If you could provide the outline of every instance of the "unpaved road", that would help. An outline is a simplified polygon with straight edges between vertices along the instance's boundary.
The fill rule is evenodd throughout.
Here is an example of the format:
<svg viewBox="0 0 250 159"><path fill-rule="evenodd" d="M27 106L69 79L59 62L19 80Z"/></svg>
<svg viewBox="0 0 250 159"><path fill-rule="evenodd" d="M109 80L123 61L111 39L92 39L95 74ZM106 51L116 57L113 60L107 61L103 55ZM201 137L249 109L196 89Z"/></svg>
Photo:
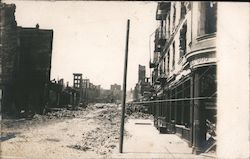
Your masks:
<svg viewBox="0 0 250 159"><path fill-rule="evenodd" d="M44 159L56 159L95 158L109 158L112 152L117 151L119 139L120 111L117 105L113 104L97 104L95 105L91 105L84 109L77 111L58 112L49 116L35 116L35 118L30 121L25 120L21 121L20 120L16 121L3 120L1 132L2 136L6 136L6 140L1 142L1 158L7 158Z"/></svg>

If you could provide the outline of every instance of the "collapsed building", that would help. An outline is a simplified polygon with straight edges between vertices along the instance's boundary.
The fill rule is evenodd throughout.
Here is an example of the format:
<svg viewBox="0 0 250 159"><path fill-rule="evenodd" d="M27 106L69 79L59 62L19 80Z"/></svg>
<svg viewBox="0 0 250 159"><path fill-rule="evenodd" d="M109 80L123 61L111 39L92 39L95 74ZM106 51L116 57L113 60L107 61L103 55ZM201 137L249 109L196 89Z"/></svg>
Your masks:
<svg viewBox="0 0 250 159"><path fill-rule="evenodd" d="M69 86L68 81L65 87L64 81L63 79L57 80L59 81L52 80L50 84L49 85L49 101L47 106L50 108L57 107L57 108L62 107L70 106L73 108L75 108L79 106L85 106L89 103L92 103L99 102L101 87L100 85L95 85L91 83L89 79L83 79L82 77L82 73L73 73L73 87Z"/></svg>
<svg viewBox="0 0 250 159"><path fill-rule="evenodd" d="M90 79L83 79L83 84L82 86L83 88L82 92L83 90L82 94L83 102L86 103L93 102L91 103L95 102L98 102L100 97L101 89L101 85L96 85L90 82Z"/></svg>

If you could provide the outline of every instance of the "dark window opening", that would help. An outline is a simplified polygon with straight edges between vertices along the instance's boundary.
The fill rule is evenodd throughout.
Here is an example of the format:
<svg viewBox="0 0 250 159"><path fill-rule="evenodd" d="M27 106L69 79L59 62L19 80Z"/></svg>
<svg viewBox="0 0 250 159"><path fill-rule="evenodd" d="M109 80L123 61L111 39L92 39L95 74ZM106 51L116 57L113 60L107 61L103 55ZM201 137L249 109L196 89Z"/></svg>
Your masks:
<svg viewBox="0 0 250 159"><path fill-rule="evenodd" d="M160 71L159 69L160 73L159 71L160 76L161 76L163 72L162 67L162 63L160 66Z"/></svg>
<svg viewBox="0 0 250 159"><path fill-rule="evenodd" d="M176 8L177 7L173 6L173 31L175 27L176 13Z"/></svg>
<svg viewBox="0 0 250 159"><path fill-rule="evenodd" d="M215 2L204 2L205 4L205 34L208 34L216 32L217 28L216 30L217 16L217 3Z"/></svg>
<svg viewBox="0 0 250 159"><path fill-rule="evenodd" d="M168 50L167 57L167 72L169 72L169 68L170 60L170 52Z"/></svg>
<svg viewBox="0 0 250 159"><path fill-rule="evenodd" d="M180 43L180 47L179 45L180 49L180 57L181 57L186 54L186 45L187 37L186 39L187 28L187 24L185 23L180 31L180 38L179 36Z"/></svg>
<svg viewBox="0 0 250 159"><path fill-rule="evenodd" d="M181 19L183 19L185 17L186 13L186 8L184 3L186 2L181 2Z"/></svg>
<svg viewBox="0 0 250 159"><path fill-rule="evenodd" d="M175 62L175 41L173 44L173 56L172 67L174 70Z"/></svg>
<svg viewBox="0 0 250 159"><path fill-rule="evenodd" d="M164 63L163 67L164 66L163 68L163 72L166 73L166 59L165 57L163 61Z"/></svg>
<svg viewBox="0 0 250 159"><path fill-rule="evenodd" d="M167 33L169 35L167 35L169 39L170 35L170 22L171 24L170 18L170 14L168 17L168 28Z"/></svg>

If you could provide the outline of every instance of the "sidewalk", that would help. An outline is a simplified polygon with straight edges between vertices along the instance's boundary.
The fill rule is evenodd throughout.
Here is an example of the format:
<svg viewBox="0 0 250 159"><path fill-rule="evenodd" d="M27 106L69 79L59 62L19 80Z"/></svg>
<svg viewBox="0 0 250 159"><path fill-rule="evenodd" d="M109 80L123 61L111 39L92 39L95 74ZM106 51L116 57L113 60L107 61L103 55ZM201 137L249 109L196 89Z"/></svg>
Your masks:
<svg viewBox="0 0 250 159"><path fill-rule="evenodd" d="M117 152L112 155L112 158L154 158L181 158L185 159L194 158L211 158L206 156L196 155L192 154L192 150L185 141L184 141L175 134L159 134L158 130L153 126L153 122L150 120L130 119L125 125L125 129L132 136L124 138L124 142L123 153L121 154Z"/></svg>

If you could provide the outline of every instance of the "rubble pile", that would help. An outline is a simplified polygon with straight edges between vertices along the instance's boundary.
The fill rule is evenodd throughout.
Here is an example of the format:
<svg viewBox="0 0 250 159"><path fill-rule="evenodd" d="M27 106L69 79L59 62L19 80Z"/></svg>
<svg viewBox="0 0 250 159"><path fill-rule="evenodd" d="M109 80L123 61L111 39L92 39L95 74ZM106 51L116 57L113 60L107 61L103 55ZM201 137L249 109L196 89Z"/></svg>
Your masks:
<svg viewBox="0 0 250 159"><path fill-rule="evenodd" d="M54 108L49 110L45 115L41 115L37 114L33 115L31 119L23 119L22 121L10 122L5 124L6 128L10 127L14 127L13 125L19 126L19 127L24 129L28 129L32 126L38 127L42 125L45 125L59 121L64 121L67 119L80 118L79 120L75 120L75 122L80 121L85 121L87 129L83 128L79 137L74 143L70 142L70 144L66 144L68 148L76 149L82 151L86 151L91 152L91 151L102 156L108 157L113 152L117 150L119 141L120 126L121 114L121 109L120 105L114 104L104 103L106 104L97 103L99 104L90 104L85 108L79 108L76 110L69 110L66 108ZM125 130L124 135L129 138L129 135ZM126 123L127 118L125 118Z"/></svg>
<svg viewBox="0 0 250 159"><path fill-rule="evenodd" d="M132 112L134 113L130 114L129 118L134 119L153 119L153 116L151 114L147 114L142 112Z"/></svg>
<svg viewBox="0 0 250 159"><path fill-rule="evenodd" d="M56 111L48 112L46 115L46 117L50 119L61 118L69 118L80 117L78 116L82 115L83 111L78 111L80 110L76 111L78 110L73 110L61 109L60 111Z"/></svg>
<svg viewBox="0 0 250 159"><path fill-rule="evenodd" d="M153 119L153 117L150 113L149 115L146 107L142 105L138 105L128 104L126 107L126 114L130 117L128 118L135 119Z"/></svg>
<svg viewBox="0 0 250 159"><path fill-rule="evenodd" d="M44 111L44 115L34 114L30 116L32 117L26 117L26 119L30 119L31 121L31 119L37 121L43 120L44 121L52 119L59 119L72 118L82 116L84 114L86 114L85 108L81 107L77 107L79 108L72 110L74 109L62 108L47 108L45 112Z"/></svg>
<svg viewBox="0 0 250 159"><path fill-rule="evenodd" d="M107 155L113 151L116 148L119 141L120 121L121 112L116 104L96 104L87 107L87 110L99 109L93 118L97 124L99 126L95 128L95 129L82 134L83 136L82 141L74 145L70 145L69 147L84 151L93 151L101 155Z"/></svg>

